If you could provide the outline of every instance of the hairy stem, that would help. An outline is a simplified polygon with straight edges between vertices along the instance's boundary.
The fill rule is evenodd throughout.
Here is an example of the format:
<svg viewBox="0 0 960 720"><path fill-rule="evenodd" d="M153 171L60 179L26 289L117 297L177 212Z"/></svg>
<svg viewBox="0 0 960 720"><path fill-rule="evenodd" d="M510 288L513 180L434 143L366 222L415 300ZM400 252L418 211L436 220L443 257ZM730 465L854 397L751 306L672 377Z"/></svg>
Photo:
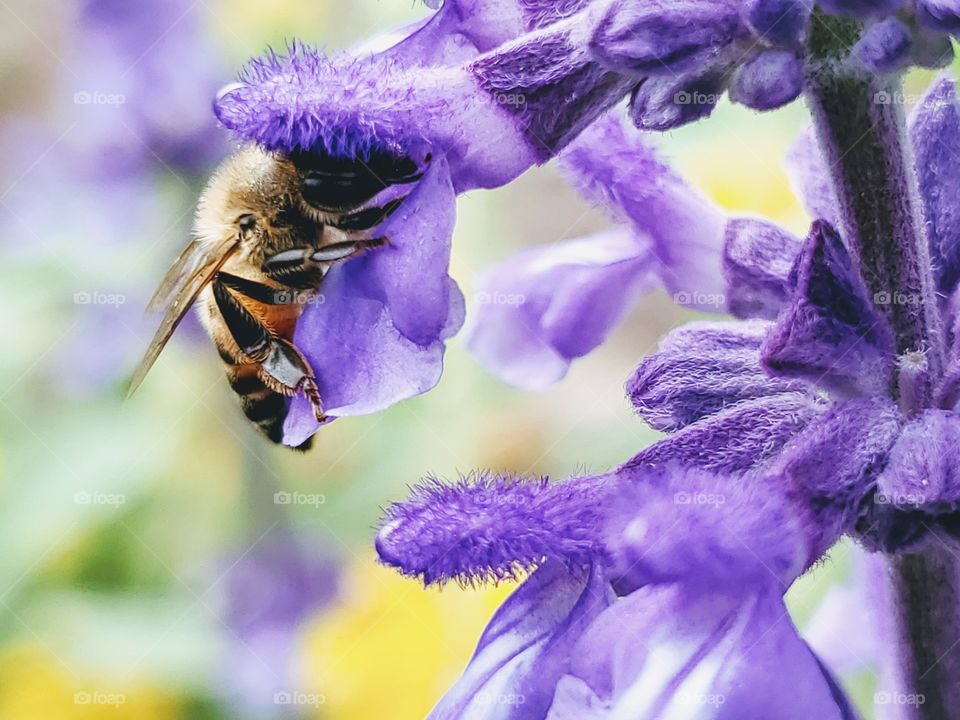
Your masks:
<svg viewBox="0 0 960 720"><path fill-rule="evenodd" d="M843 227L839 228L852 252L857 256L867 285L878 308L894 328L898 353L923 352L934 376L943 370L943 341L913 159L907 137L899 78L879 77L857 69L848 58L850 49L859 35L860 27L851 21L815 14L810 39L812 57L807 77L807 96L819 140L838 196Z"/></svg>
<svg viewBox="0 0 960 720"><path fill-rule="evenodd" d="M901 357L901 382L891 388L908 416L932 405L933 381L943 371L943 340L912 154L907 136L898 77L877 77L855 67L848 54L862 31L858 23L814 13L809 43L810 55L806 93L818 138L838 198L843 237L857 260L876 307L894 331L897 352ZM905 720L960 720L960 561L940 545L918 553L892 558L888 563L895 637L889 648L895 655L891 670L894 687L884 688L895 717Z"/></svg>

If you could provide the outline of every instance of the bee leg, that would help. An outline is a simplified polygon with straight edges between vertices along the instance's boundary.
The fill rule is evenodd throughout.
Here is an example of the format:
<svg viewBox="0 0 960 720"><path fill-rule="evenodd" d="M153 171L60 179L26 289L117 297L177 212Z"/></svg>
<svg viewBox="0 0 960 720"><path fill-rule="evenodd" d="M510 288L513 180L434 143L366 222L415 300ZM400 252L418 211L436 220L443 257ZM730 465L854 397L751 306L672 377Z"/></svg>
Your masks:
<svg viewBox="0 0 960 720"><path fill-rule="evenodd" d="M340 217L331 223L334 227L348 232L369 230L380 225L396 212L406 199L406 196L389 201L381 207L370 208L346 215Z"/></svg>
<svg viewBox="0 0 960 720"><path fill-rule="evenodd" d="M374 238L372 239L360 239L330 244L319 249L312 247L299 248L278 253L266 259L262 268L265 274L283 283L285 277L343 261L356 257L372 249L388 244L387 238Z"/></svg>
<svg viewBox="0 0 960 720"><path fill-rule="evenodd" d="M302 391L313 407L315 418L321 422L325 419L322 402L314 374L307 361L299 351L288 341L273 336L233 295L225 284L217 277L212 285L215 302L232 337L243 355L251 361L260 365L259 376L266 386L275 392L289 396Z"/></svg>
<svg viewBox="0 0 960 720"><path fill-rule="evenodd" d="M293 394L301 391L310 403L317 421L324 422L326 417L316 380L306 360L295 346L285 340L274 338L267 356L261 363L262 374L267 375L264 379L268 386L272 380L280 385L274 389L285 394Z"/></svg>

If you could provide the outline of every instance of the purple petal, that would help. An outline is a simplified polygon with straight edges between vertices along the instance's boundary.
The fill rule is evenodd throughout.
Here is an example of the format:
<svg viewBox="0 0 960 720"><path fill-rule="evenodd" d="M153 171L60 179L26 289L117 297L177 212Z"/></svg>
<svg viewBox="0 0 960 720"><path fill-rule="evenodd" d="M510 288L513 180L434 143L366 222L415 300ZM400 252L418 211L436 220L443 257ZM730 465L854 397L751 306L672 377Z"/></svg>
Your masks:
<svg viewBox="0 0 960 720"><path fill-rule="evenodd" d="M890 450L900 431L902 417L896 406L887 399L855 399L836 404L827 414L809 425L792 440L765 472L780 478L822 515L820 526L827 527L834 523L842 529L850 529L858 518L864 501L885 464Z"/></svg>
<svg viewBox="0 0 960 720"><path fill-rule="evenodd" d="M915 156L931 252L939 291L947 296L952 292L960 279L960 191L955 180L960 176L960 105L957 100L954 82L949 78L942 78L932 85L915 113L910 130Z"/></svg>
<svg viewBox="0 0 960 720"><path fill-rule="evenodd" d="M904 0L819 0L820 7L827 13L863 19L886 16L895 12L903 5Z"/></svg>
<svg viewBox="0 0 960 720"><path fill-rule="evenodd" d="M878 479L873 521L879 524L871 536L882 538L881 547L890 552L908 550L926 536L929 526L934 524L938 516L954 513L960 508L960 419L952 412L940 410L928 410L906 425L890 452L889 461Z"/></svg>
<svg viewBox="0 0 960 720"><path fill-rule="evenodd" d="M572 662L572 651L584 630L613 600L612 591L597 570L572 576L560 565L548 564L538 570L509 597L493 617L463 675L428 716L428 720L501 720L505 718L543 718L551 703L556 683Z"/></svg>
<svg viewBox="0 0 960 720"><path fill-rule="evenodd" d="M463 299L448 273L455 200L446 163L440 158L397 212L380 228L391 244L332 269L321 286L321 302L309 305L298 324L295 341L313 367L329 416L337 417L372 413L433 388L441 376L445 340L457 331L463 322ZM298 446L319 428L305 397L294 398L284 427L286 444Z"/></svg>
<svg viewBox="0 0 960 720"><path fill-rule="evenodd" d="M956 0L916 0L916 12L921 23L932 29L957 34L960 30L960 2Z"/></svg>
<svg viewBox="0 0 960 720"><path fill-rule="evenodd" d="M674 329L660 340L659 347L660 352L686 352L725 353L731 351L757 350L773 325L768 322L747 320L739 322L723 322L701 321L691 322Z"/></svg>
<svg viewBox="0 0 960 720"><path fill-rule="evenodd" d="M721 720L744 720L748 718L775 718L779 720L842 720L854 718L848 704L796 631L783 604L779 586L771 576L769 584L745 588L740 592L693 593L681 585L643 588L604 611L590 626L573 653L573 669L561 679L547 720L660 720L667 717L714 718Z"/></svg>
<svg viewBox="0 0 960 720"><path fill-rule="evenodd" d="M779 318L763 349L763 364L777 375L806 378L845 391L853 389L872 394L888 393L891 381L893 342L889 328L874 308L856 268L837 233L828 224L816 221L796 266L796 290L789 306Z"/></svg>
<svg viewBox="0 0 960 720"><path fill-rule="evenodd" d="M646 585L679 582L706 592L779 582L784 590L838 538L834 534L827 537L811 522L807 511L790 500L787 489L776 477L733 478L690 467L670 466L657 469L641 468L619 472L617 488L607 501L607 549L611 555L617 593Z"/></svg>
<svg viewBox="0 0 960 720"><path fill-rule="evenodd" d="M909 62L912 45L912 34L909 28L896 17L891 17L868 27L853 49L853 53L863 64L865 68L871 72L880 74L896 72Z"/></svg>
<svg viewBox="0 0 960 720"><path fill-rule="evenodd" d="M489 51L501 44L522 34L539 23L528 24L524 3L507 0L445 0L435 14L431 16L412 32L408 32L387 52L408 64L421 66L451 64L464 61L480 52Z"/></svg>
<svg viewBox="0 0 960 720"><path fill-rule="evenodd" d="M616 217L629 219L640 238L649 238L652 253L659 262L656 271L671 294L688 293L692 302L683 304L700 309L717 311L716 304L708 301L723 294L721 259L725 216L718 208L656 157L641 135L628 128L618 118L610 116L602 119L589 128L563 156L563 164L585 195L614 213ZM695 302L698 296L707 299L702 303Z"/></svg>
<svg viewBox="0 0 960 720"><path fill-rule="evenodd" d="M429 153L429 146L442 147L465 187L497 186L515 177L536 162L541 150L531 146L515 119L504 111L504 103L480 88L477 79L467 68L456 66L437 68L409 67L389 54L358 57L342 54L329 58L296 44L285 58L272 54L251 62L239 83L222 91L215 108L219 120L242 138L253 141L270 150L289 152L304 148L342 156L365 156L380 150L420 158ZM470 106L469 114L455 109Z"/></svg>
<svg viewBox="0 0 960 720"><path fill-rule="evenodd" d="M783 446L815 419L823 409L816 399L801 393L784 394L744 401L695 422L644 450L625 465L624 469L648 466L657 467L669 463L689 465L721 473L741 473L760 466L777 455Z"/></svg>
<svg viewBox="0 0 960 720"><path fill-rule="evenodd" d="M800 42L808 24L812 7L808 0L746 0L744 4L744 17L756 33L775 45L792 45Z"/></svg>
<svg viewBox="0 0 960 720"><path fill-rule="evenodd" d="M532 389L543 388L563 377L571 359L584 355L600 344L629 310L634 299L651 287L657 277L676 297L690 300L685 305L717 311L722 295L719 273L723 215L656 158L639 134L630 130L615 116L598 120L563 154L563 165L585 196L606 208L616 219L632 226L591 237L527 250L487 271L478 281L477 303L466 342L469 349L484 366L513 384Z"/></svg>
<svg viewBox="0 0 960 720"><path fill-rule="evenodd" d="M667 131L706 118L712 113L726 89L726 80L722 73L713 73L663 77L646 77L633 93L630 103L630 116L637 129L651 131Z"/></svg>
<svg viewBox="0 0 960 720"><path fill-rule="evenodd" d="M829 171L812 128L808 128L798 137L789 150L785 159L787 169L794 192L800 198L811 219L824 219L835 227L839 226L838 204Z"/></svg>
<svg viewBox="0 0 960 720"><path fill-rule="evenodd" d="M626 229L526 250L487 270L477 281L476 304L472 311L470 327L465 338L466 347L485 368L512 384L529 389L540 389L560 380L566 373L572 359L583 356L602 343L629 311L639 296L653 284L651 269L655 263L643 244Z"/></svg>
<svg viewBox="0 0 960 720"><path fill-rule="evenodd" d="M628 92L635 83L599 65L586 50L582 27L591 20L586 9L551 25L511 40L463 65L411 67L403 51L361 56L343 54L328 58L297 44L285 58L272 54L251 62L240 83L222 92L215 107L219 121L242 137L268 149L288 152L300 149L350 156L386 151L419 159L431 151L444 153L450 162L457 191L505 184L536 163L546 161Z"/></svg>
<svg viewBox="0 0 960 720"><path fill-rule="evenodd" d="M759 53L745 63L739 70L736 81L731 90L731 99L753 109L764 111L775 109L796 99L802 91L804 82L804 62L794 52L788 51L771 50Z"/></svg>
<svg viewBox="0 0 960 720"><path fill-rule="evenodd" d="M652 0L642 3L619 0L608 4L609 9L599 23L590 43L593 55L610 68L643 76L654 75L673 75L694 70L715 56L719 50L730 44L741 30L740 19L735 3L724 0Z"/></svg>
<svg viewBox="0 0 960 720"><path fill-rule="evenodd" d="M726 226L724 249L724 272L727 283L727 306L732 315L742 318L775 319L790 297L792 290L789 279L790 271L802 247L802 241L776 225L763 220L748 218L730 219Z"/></svg>
<svg viewBox="0 0 960 720"><path fill-rule="evenodd" d="M547 480L520 480L503 476L475 475L450 486L431 479L417 487L409 500L393 505L386 513L375 543L381 561L399 569L404 575L419 576L428 584L459 580L465 582L512 577L519 571L540 565L547 558L572 570L586 566L602 555L600 519L600 502L606 483L604 477L550 484Z"/></svg>
<svg viewBox="0 0 960 720"><path fill-rule="evenodd" d="M645 358L627 384L627 394L640 415L655 429L672 432L742 401L790 392L803 392L805 385L772 377L760 365L760 341L770 325L766 323L698 323L694 333L689 326L682 329L680 338L668 336L658 352ZM730 346L730 337L739 332L736 337L753 340L753 345Z"/></svg>

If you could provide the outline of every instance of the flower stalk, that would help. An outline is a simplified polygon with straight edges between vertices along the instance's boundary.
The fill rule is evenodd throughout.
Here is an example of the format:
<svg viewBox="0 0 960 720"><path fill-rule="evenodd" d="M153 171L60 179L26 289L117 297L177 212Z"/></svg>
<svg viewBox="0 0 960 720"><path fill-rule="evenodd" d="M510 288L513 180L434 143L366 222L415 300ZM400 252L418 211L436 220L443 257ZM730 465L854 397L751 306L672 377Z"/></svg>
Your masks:
<svg viewBox="0 0 960 720"><path fill-rule="evenodd" d="M908 142L898 75L878 76L852 64L850 52L862 32L860 23L815 12L809 36L810 58L806 81L806 94L819 141L838 198L843 236L858 262L874 304L893 329L897 353L903 358L923 358L910 364L909 382L904 382L904 372L891 389L906 414L914 416L933 405L933 383L943 373L943 338L912 152ZM944 547L935 543L920 552L891 557L888 568L895 638L890 647L890 670L898 702L894 716L906 720L960 720L960 561Z"/></svg>
<svg viewBox="0 0 960 720"><path fill-rule="evenodd" d="M923 220L912 154L909 148L898 76L878 76L854 65L850 53L860 34L859 23L816 13L810 28L811 59L808 71L806 96L813 116L817 135L835 186L844 226L840 229L850 249L858 259L873 300L894 329L898 353L925 352L933 376L943 370L942 330L939 325L929 251Z"/></svg>

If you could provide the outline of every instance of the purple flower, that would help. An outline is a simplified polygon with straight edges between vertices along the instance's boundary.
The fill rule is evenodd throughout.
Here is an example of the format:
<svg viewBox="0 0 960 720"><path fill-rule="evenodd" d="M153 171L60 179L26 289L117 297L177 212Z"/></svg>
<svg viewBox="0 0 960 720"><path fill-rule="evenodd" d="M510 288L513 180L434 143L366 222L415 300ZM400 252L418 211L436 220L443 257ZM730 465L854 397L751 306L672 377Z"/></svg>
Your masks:
<svg viewBox="0 0 960 720"><path fill-rule="evenodd" d="M870 296L857 265L834 228L819 220L801 246L787 234L761 221L737 220L728 225L725 263L733 313L766 319L735 323L704 323L679 329L665 339L658 353L644 360L627 388L638 411L650 424L674 434L641 452L629 466L656 465L668 457L710 469L751 469L765 466L826 503L838 502L849 510L843 525L869 546L889 552L915 550L934 538L955 542L960 487L952 472L960 419L956 414L956 348L946 371L938 372L929 362L927 347L898 352L887 320L878 309L893 304L921 304L923 300L893 289ZM952 340L956 325L953 304L947 301L958 282L956 248L960 246L952 187L959 156L943 149L957 138L959 111L951 81L942 80L935 84L918 110L912 129L925 216L930 228L930 255L941 300L937 311ZM814 183L801 183L815 192L808 205L830 204Z"/></svg>
<svg viewBox="0 0 960 720"><path fill-rule="evenodd" d="M477 281L477 298L466 339L467 347L486 368L509 382L525 388L542 388L562 378L572 360L587 354L604 341L643 293L659 285L691 306L712 310L707 301L722 294L721 256L724 216L655 157L642 138L611 115L593 124L562 156L563 165L584 195L605 208L622 225L594 236L529 249L487 270Z"/></svg>
<svg viewBox="0 0 960 720"><path fill-rule="evenodd" d="M723 717L762 717L773 707L789 707L776 717L855 717L827 672L796 633L783 606L782 592L836 537L840 525L818 514L776 474L737 479L673 465L659 469L626 467L608 475L553 483L478 476L449 487L433 481L421 487L410 501L392 507L377 538L381 560L429 582L509 576L519 567L537 567L493 618L463 676L428 717L432 720L448 718L659 718L686 707L723 711Z"/></svg>
<svg viewBox="0 0 960 720"><path fill-rule="evenodd" d="M335 268L325 277L321 291L324 302L311 305L298 323L295 340L315 369L319 387L330 417L375 413L397 402L432 389L440 381L445 341L459 330L464 318L463 296L448 275L450 240L453 231L455 198L444 159L437 159L418 186L378 232L391 239L388 246ZM298 396L291 404L284 427L284 443L295 448L314 434L319 426L307 399Z"/></svg>
<svg viewBox="0 0 960 720"><path fill-rule="evenodd" d="M409 160L426 174L407 202L420 204L383 228L400 238L390 250L337 269L325 284L325 305L306 309L297 338L315 369L331 417L372 412L433 387L440 378L444 343L463 321L458 292L447 275L446 259L455 195L473 188L495 188L563 152L588 191L601 198L627 223L625 229L551 248L534 249L483 276L479 298L524 298L515 302L485 302L479 309L467 342L482 363L518 386L541 387L562 377L571 359L582 356L604 340L634 299L653 285L663 285L695 307L708 308L719 294L721 217L611 120L601 119L614 104L630 95L630 116L638 127L664 130L706 115L729 86L735 99L757 109L772 109L792 100L801 92L807 59L803 43L810 17L807 3L706 0L637 4L626 2L449 2L392 46L382 40L352 52L326 56L296 42L285 56L272 53L251 61L238 82L222 90L214 106L218 119L240 138L274 151L366 160L384 153ZM909 40L892 21L865 37L858 50L862 62L891 71L906 59ZM305 403L296 400L287 419L285 443L296 445L317 429ZM417 255L403 238L416 215L423 233ZM424 287L383 280L390 274L407 277L416 266ZM874 7L869 16L884 17L894 9ZM848 15L852 8L843 2L832 10Z"/></svg>

